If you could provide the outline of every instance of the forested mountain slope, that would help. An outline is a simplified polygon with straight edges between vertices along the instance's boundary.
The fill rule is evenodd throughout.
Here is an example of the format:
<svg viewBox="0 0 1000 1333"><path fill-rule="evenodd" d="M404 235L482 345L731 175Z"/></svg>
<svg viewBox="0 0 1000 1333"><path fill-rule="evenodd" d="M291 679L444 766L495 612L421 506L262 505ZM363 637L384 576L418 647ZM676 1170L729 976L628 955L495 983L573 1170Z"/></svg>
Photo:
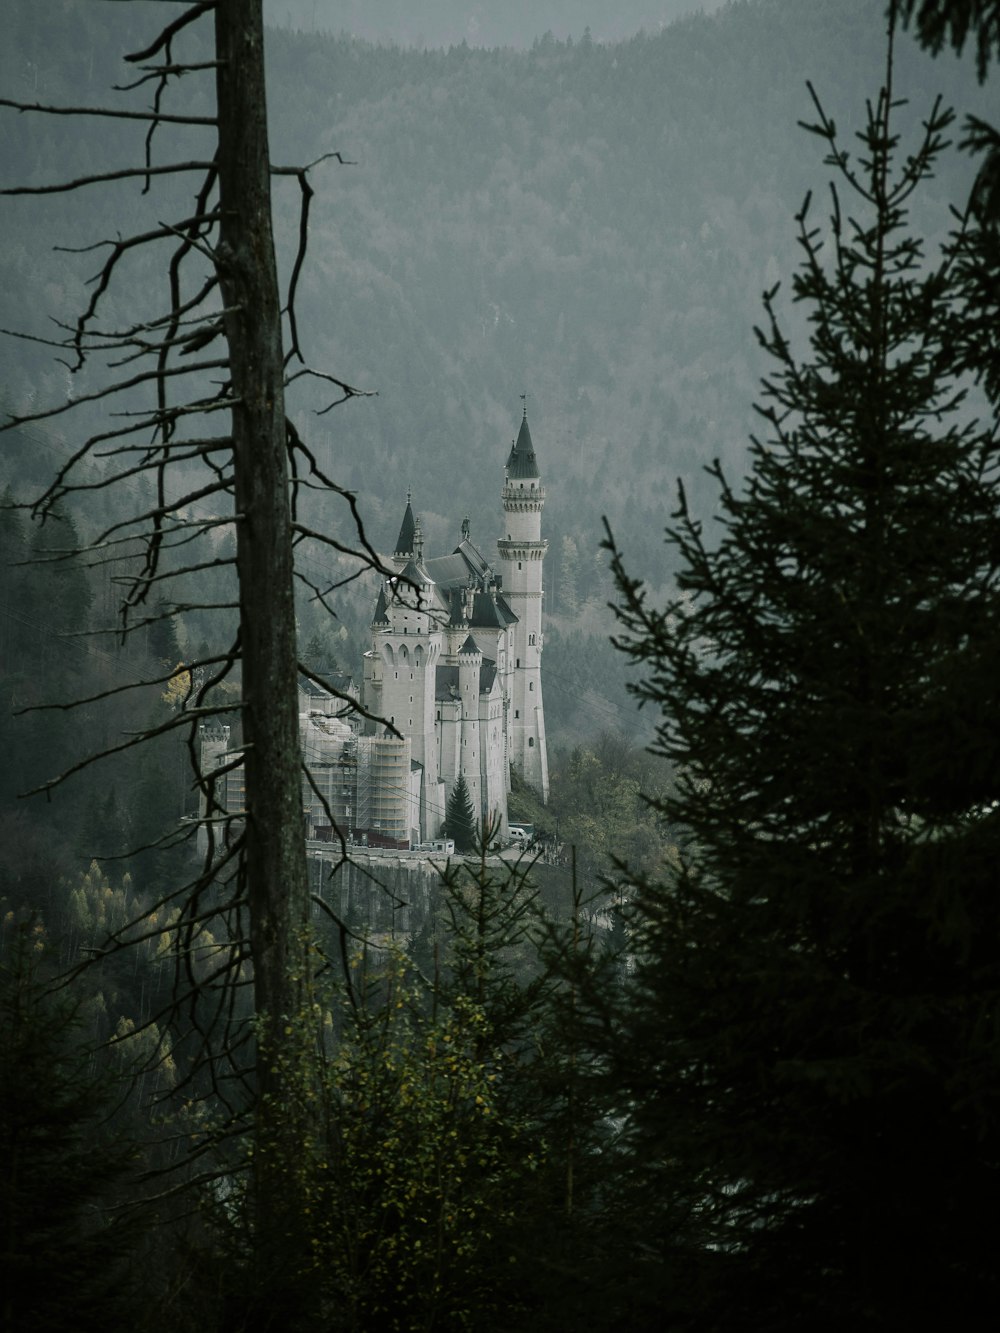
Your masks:
<svg viewBox="0 0 1000 1333"><path fill-rule="evenodd" d="M607 513L631 560L655 585L667 577L660 537L680 476L703 508L712 502L701 469L718 454L734 476L742 473L760 370L754 335L762 290L790 274L796 261L793 218L808 188L824 188L815 143L796 123L811 114L807 78L838 121L855 124L880 77L883 18L872 0L747 0L614 45L541 39L526 52L466 47L417 51L281 29L269 33L271 144L278 163L306 162L338 150L352 165L327 162L315 169L310 262L299 313L311 364L378 393L319 418L312 413L329 399L318 384L291 398L297 422L339 481L358 490L376 543L390 544L410 485L432 550L453 542L466 513L484 550L498 536L500 471L525 392L547 491L549 609L563 630L602 631L603 622L578 616L608 596L598 549L601 515ZM75 304L95 258L40 252L39 242L70 244L128 231L140 217L132 185L126 189L5 202L4 323L44 333ZM29 0L13 0L0 72L12 94L85 104L101 100L115 56L134 42L129 7L52 3L43 29ZM4 117L1 130L4 180L85 174L109 140L124 159L139 157L139 132L112 123ZM983 97L960 66L944 56L933 64L905 37L899 43L896 87L920 119L938 89L962 111ZM18 408L65 391L68 375L30 344L4 344L0 388ZM969 166L955 154L918 224L937 235L948 226L947 203L963 199ZM280 180L274 187L286 265L294 252L295 188Z"/></svg>
<svg viewBox="0 0 1000 1333"><path fill-rule="evenodd" d="M613 8L603 0L503 0L502 5L483 0L426 0L416 7L410 0L264 0L265 23L300 31L343 33L373 41L388 41L417 48L456 45L465 40L470 45L524 48L550 30L557 38L581 37L589 27L595 40L619 40L643 29L655 32L689 11L713 11L727 0L620 0Z"/></svg>

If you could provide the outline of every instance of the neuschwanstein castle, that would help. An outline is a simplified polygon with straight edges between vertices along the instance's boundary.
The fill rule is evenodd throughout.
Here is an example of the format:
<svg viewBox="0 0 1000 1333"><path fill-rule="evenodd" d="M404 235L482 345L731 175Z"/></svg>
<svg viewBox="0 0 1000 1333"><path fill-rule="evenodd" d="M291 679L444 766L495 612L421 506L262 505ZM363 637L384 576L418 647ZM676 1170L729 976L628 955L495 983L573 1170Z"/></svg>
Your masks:
<svg viewBox="0 0 1000 1333"><path fill-rule="evenodd" d="M472 542L467 519L462 525L461 539L450 555L426 556L421 529L409 496L393 554L384 564L395 571L378 590L371 627L371 649L365 654L362 700L366 714L385 720L379 724L344 709L343 695L357 692L348 681L337 680L338 696L304 681L300 693L300 731L308 777L303 786L308 838L320 841L336 838L336 829L354 843L402 849L430 842L438 835L454 785L463 775L481 828L498 823L501 836L507 833L507 801L512 767L547 800L549 786L541 678L543 635L543 565L548 543L540 535L545 496L525 411L506 463L501 494L504 536L498 541L498 560L492 563ZM228 757L228 727L203 728L203 768L211 768ZM243 807L241 767L228 771L225 805L231 814Z"/></svg>

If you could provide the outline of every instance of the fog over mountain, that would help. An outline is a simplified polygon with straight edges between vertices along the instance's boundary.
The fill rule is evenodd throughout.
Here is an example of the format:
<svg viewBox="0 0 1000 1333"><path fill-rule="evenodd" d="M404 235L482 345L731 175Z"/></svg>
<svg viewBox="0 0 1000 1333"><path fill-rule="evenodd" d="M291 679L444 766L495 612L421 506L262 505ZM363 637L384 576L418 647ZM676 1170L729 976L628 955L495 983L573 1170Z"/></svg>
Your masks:
<svg viewBox="0 0 1000 1333"><path fill-rule="evenodd" d="M345 33L372 42L394 42L404 46L445 48L466 42L469 46L526 48L548 31L558 39L580 39L588 28L594 41L612 41L630 37L642 29L653 34L681 16L702 11L710 14L727 0L623 0L612 7L603 0L428 0L416 6L407 0L264 0L265 20L272 25L305 32Z"/></svg>
<svg viewBox="0 0 1000 1333"><path fill-rule="evenodd" d="M553 627L607 642L610 588L599 547L606 514L634 566L659 588L670 574L661 538L682 478L697 510L710 517L718 494L704 470L717 456L737 482L744 470L764 361L754 338L763 289L782 283L781 316L793 336L804 333L789 291L798 256L794 216L812 190L814 219L824 227L829 195L821 143L798 126L813 115L808 78L850 144L883 74L883 16L873 0L743 0L653 26L680 8L638 0L619 11L638 34L602 44L597 4L419 6L437 24L422 49L286 28L268 30L269 110L274 161L303 164L339 152L314 170L309 261L299 297L300 328L311 365L376 394L317 417L328 401L321 382L296 386L288 401L296 425L337 480L357 491L374 541L392 543L410 487L431 551L451 549L467 514L481 549L494 551L503 463L526 395L532 432L548 494L546 586ZM144 199L133 184L5 202L6 243L0 261L6 324L44 337L84 301L95 258L53 251L153 225L183 186L163 181ZM117 57L145 40L144 6L59 4L60 23L42 26L30 0L11 0L0 74L12 95L77 105L102 101L121 73ZM0 171L6 182L56 180L141 158L141 131L119 123L10 115L0 123ZM990 110L968 67L946 55L933 62L904 34L897 42L895 88L910 104L896 119L906 145L938 92L959 110ZM0 349L0 389L16 408L87 388L36 345L6 341ZM965 199L969 161L953 150L920 200L919 224L933 246L948 233L951 205ZM273 0L274 19L368 15L370 36L416 10L410 6ZM273 190L280 263L288 273L297 240L297 190L279 177ZM452 45L449 24L496 10L510 29L479 29L484 46ZM189 80L186 107L208 106L208 90ZM592 38L560 39L577 19L591 21ZM567 680L568 716L586 680ZM521 32L525 49L486 49ZM199 155L194 131L178 150ZM396 24L396 39L416 43L416 36ZM161 280L140 269L136 283ZM589 676L608 674L590 659Z"/></svg>

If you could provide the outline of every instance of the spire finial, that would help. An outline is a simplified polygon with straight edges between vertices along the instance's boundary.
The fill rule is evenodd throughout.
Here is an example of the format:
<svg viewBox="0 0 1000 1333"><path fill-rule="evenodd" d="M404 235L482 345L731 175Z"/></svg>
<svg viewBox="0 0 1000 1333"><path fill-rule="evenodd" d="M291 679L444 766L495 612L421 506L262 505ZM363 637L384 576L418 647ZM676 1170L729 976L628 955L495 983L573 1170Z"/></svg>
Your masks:
<svg viewBox="0 0 1000 1333"><path fill-rule="evenodd" d="M522 402L523 408L523 419L527 420L526 419L526 393L521 393L520 398Z"/></svg>

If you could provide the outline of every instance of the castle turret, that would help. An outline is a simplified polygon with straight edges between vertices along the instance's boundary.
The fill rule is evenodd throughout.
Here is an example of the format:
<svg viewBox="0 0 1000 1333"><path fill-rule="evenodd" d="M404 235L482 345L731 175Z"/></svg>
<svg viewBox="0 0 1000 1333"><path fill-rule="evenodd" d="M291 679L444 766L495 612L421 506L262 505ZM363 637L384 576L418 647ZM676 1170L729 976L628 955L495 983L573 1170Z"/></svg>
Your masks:
<svg viewBox="0 0 1000 1333"><path fill-rule="evenodd" d="M481 828L483 816L483 798L481 768L480 679L483 655L474 638L469 634L458 653L459 692L461 705L461 737L459 759L459 773L465 777L473 809Z"/></svg>
<svg viewBox="0 0 1000 1333"><path fill-rule="evenodd" d="M541 536L541 516L545 498L525 410L518 435L507 460L502 496L506 536L498 542L504 598L519 620L511 629L512 641L508 671L511 683L507 723L509 760L546 801L549 787L542 695L540 661L543 644L542 624L543 602L543 563L548 544Z"/></svg>
<svg viewBox="0 0 1000 1333"><path fill-rule="evenodd" d="M416 542L417 526L411 504L411 497L408 491L406 507L397 539L393 558L395 563L401 566L414 558Z"/></svg>

